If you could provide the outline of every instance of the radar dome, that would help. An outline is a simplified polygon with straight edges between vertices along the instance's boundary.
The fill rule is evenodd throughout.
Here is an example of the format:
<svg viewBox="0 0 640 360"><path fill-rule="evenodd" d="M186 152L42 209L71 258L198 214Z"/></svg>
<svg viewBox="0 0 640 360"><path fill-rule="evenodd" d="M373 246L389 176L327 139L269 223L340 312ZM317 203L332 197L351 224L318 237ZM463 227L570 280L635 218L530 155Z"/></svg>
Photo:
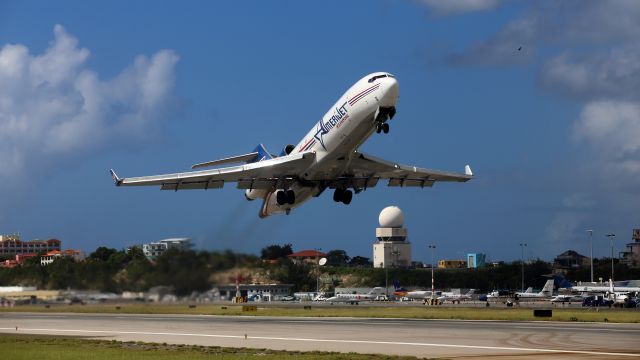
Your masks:
<svg viewBox="0 0 640 360"><path fill-rule="evenodd" d="M403 213L399 207L395 206L389 206L384 208L379 215L379 221L380 227L389 227L398 228L403 226L404 222L404 217Z"/></svg>

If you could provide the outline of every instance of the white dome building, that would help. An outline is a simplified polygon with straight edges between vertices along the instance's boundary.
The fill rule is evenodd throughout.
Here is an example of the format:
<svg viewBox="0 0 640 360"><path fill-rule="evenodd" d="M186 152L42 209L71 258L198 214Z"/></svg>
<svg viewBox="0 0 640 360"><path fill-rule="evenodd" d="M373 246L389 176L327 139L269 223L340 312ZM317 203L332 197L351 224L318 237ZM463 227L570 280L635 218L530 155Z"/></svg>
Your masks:
<svg viewBox="0 0 640 360"><path fill-rule="evenodd" d="M376 236L377 240L373 245L373 263L375 268L404 267L409 267L411 264L411 245L407 240L408 231L404 226L404 215L401 209L396 206L388 206L381 211L378 219L380 227L376 228Z"/></svg>
<svg viewBox="0 0 640 360"><path fill-rule="evenodd" d="M379 215L379 221L380 227L384 227L399 228L404 225L404 215L402 211L399 207L395 206L388 206L381 211Z"/></svg>

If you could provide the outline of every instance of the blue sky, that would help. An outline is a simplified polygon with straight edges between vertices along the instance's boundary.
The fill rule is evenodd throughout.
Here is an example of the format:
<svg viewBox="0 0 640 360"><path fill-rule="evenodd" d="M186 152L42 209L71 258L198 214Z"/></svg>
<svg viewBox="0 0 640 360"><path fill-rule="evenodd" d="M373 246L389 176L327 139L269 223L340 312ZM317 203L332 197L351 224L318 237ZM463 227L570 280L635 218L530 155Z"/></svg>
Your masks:
<svg viewBox="0 0 640 360"><path fill-rule="evenodd" d="M199 248L254 252L271 243L292 243L295 248L345 249L351 255L370 256L379 210L391 204L403 208L416 260L428 261L427 244L437 244L437 257L458 258L469 252L485 252L493 261L520 258L520 242L528 243L526 257L549 259L568 248L588 252L586 229L594 228L595 256L609 254L605 233L617 233L617 249L630 240L631 228L639 226L640 122L640 49L637 39L640 5L634 1L523 2L492 0L421 1L289 2L177 2L113 1L101 3L0 2L0 181L0 233L20 232L25 239L58 237L66 247L91 250L100 245L119 247L176 236L192 237ZM459 171L469 162L478 178L466 184L440 184L425 190L376 187L356 196L350 207L335 204L328 193L287 215L258 220L258 202L249 203L232 184L219 191L162 192L155 188L114 188L107 170L112 167L125 177L187 170L191 164L246 152L263 142L273 153L298 140L351 84L367 73L384 70L396 74L400 84L399 109L388 136L372 136L362 150L404 164Z"/></svg>

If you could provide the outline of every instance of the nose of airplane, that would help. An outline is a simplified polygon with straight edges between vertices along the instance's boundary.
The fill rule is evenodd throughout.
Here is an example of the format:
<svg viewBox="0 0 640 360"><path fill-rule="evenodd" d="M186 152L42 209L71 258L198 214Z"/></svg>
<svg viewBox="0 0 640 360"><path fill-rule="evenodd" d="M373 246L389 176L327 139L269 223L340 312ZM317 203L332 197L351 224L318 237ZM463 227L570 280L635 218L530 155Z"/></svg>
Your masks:
<svg viewBox="0 0 640 360"><path fill-rule="evenodd" d="M398 83L396 79L391 77L386 77L384 83L385 83L384 98L383 102L384 102L383 106L395 106L398 98L399 92L399 87Z"/></svg>

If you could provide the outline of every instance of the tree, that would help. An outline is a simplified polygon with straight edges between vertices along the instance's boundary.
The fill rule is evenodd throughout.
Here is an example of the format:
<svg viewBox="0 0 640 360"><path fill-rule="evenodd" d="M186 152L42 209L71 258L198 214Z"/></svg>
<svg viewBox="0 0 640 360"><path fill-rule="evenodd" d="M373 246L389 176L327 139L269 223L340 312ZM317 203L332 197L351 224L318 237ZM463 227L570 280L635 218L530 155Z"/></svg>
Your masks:
<svg viewBox="0 0 640 360"><path fill-rule="evenodd" d="M332 266L346 266L350 258L344 250L340 250L336 249L337 250L332 250L328 252L326 256L327 260L327 265Z"/></svg>
<svg viewBox="0 0 640 360"><path fill-rule="evenodd" d="M349 265L351 266L358 267L366 267L371 266L371 263L369 258L360 256L355 256L349 261Z"/></svg>
<svg viewBox="0 0 640 360"><path fill-rule="evenodd" d="M267 246L261 250L261 258L265 260L274 260L282 258L286 258L289 255L293 253L292 246L291 244L286 244L284 245L271 245Z"/></svg>
<svg viewBox="0 0 640 360"><path fill-rule="evenodd" d="M89 258L99 260L106 262L112 254L117 253L117 250L112 248L102 247L98 247L96 250L89 255Z"/></svg>

